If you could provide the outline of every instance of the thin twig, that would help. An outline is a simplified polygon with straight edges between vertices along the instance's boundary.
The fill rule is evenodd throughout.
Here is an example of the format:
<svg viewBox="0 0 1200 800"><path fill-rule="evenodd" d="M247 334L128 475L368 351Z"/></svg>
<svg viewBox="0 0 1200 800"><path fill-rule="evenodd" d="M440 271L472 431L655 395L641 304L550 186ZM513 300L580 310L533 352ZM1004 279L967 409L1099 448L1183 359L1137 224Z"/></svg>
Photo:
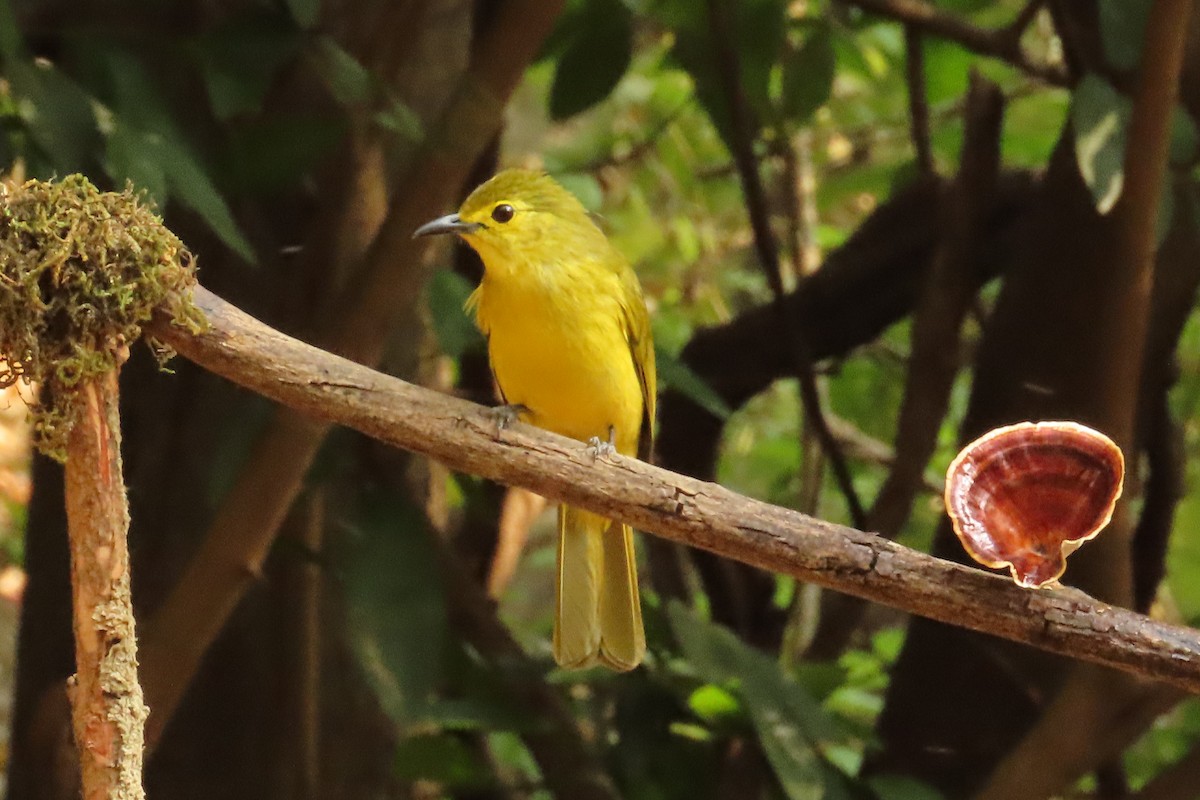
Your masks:
<svg viewBox="0 0 1200 800"><path fill-rule="evenodd" d="M924 52L922 37L919 27L907 22L904 26L906 79L908 94L911 138L915 149L919 175L927 177L933 175L935 170L932 150L930 128L930 115L927 97Z"/></svg>
<svg viewBox="0 0 1200 800"><path fill-rule="evenodd" d="M764 569L822 585L954 625L997 635L1067 656L1096 662L1200 693L1200 632L1105 604L1073 589L1024 590L1002 577L916 552L870 533L818 520L790 510L747 498L718 485L676 474L631 458L594 459L579 442L519 423L499 432L488 409L389 377L302 343L264 325L199 287L194 300L209 320L209 330L195 336L160 318L149 327L154 335L200 365L305 414L353 428L386 443L435 458L451 468L531 490L549 498L617 519L668 539Z"/></svg>
<svg viewBox="0 0 1200 800"><path fill-rule="evenodd" d="M1033 60L1021 47L1019 34L1028 25L1027 14L1032 19L1028 9L1023 9L1012 25L993 30L976 27L957 16L943 11L921 0L837 0L845 4L855 6L865 11L916 27L930 34L953 41L974 52L1008 62L1031 76L1053 85L1066 86L1069 82L1068 74L1061 64L1041 63ZM1014 38L1013 30L1019 31Z"/></svg>
<svg viewBox="0 0 1200 800"><path fill-rule="evenodd" d="M147 710L137 678L137 652L130 586L127 538L129 518L121 460L117 376L115 371L78 389L79 416L70 434L64 482L70 548L77 672L68 686L76 745L80 757L82 794L85 800L139 800L145 796L142 786L143 733Z"/></svg>
<svg viewBox="0 0 1200 800"><path fill-rule="evenodd" d="M856 526L864 527L865 511L854 487L851 473L844 457L824 418L818 386L813 372L811 350L799 326L787 313L785 306L786 295L776 240L770 226L770 214L753 147L753 126L750 110L741 86L739 57L733 43L733 24L724 0L708 0L710 23L731 120L733 154L745 197L759 263L765 273L771 290L779 328L783 335L783 347L789 351L798 382L806 419L810 420L847 505L850 517Z"/></svg>

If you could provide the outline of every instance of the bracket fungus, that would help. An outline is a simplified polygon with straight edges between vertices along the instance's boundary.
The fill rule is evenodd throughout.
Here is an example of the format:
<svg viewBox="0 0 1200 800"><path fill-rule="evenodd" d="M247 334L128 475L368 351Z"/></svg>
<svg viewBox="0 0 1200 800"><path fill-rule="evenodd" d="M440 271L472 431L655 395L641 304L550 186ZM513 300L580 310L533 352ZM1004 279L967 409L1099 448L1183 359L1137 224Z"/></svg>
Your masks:
<svg viewBox="0 0 1200 800"><path fill-rule="evenodd" d="M73 175L59 181L29 181L19 186L0 185L0 389L23 379L39 385L39 401L32 411L35 441L42 451L62 461L77 405L69 402L73 388L114 368L156 309L164 309L179 323L193 330L202 330L205 321L190 299L196 281L193 255L133 191L101 192L83 176Z"/></svg>
<svg viewBox="0 0 1200 800"><path fill-rule="evenodd" d="M1036 588L1056 580L1065 572L1066 557L1084 542L1096 536L1110 520L1122 488L1125 461L1120 449L1105 435L1076 422L1037 422L1025 422L992 430L965 447L952 462L947 473L945 501L955 532L969 554L977 561L992 568L1008 567L1016 584Z"/></svg>

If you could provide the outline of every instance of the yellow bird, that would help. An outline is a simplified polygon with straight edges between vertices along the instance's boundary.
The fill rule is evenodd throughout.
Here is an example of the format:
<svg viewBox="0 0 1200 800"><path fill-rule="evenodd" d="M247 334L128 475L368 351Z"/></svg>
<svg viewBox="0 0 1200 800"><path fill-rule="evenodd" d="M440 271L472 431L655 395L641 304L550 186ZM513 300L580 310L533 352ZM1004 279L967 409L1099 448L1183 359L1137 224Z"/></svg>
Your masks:
<svg viewBox="0 0 1200 800"><path fill-rule="evenodd" d="M501 172L475 190L456 213L427 223L413 235L458 234L480 255L484 266L483 280L466 304L487 339L492 370L503 400L498 419L517 417L548 430L589 443L597 454L614 447L618 453L649 458L656 393L655 361L648 316L638 279L624 257L613 247L576 198L544 173L514 169ZM645 645L631 528L582 510L561 506L558 513L557 593L552 651L558 664L576 669L599 663L622 672L636 667L644 657Z"/></svg>

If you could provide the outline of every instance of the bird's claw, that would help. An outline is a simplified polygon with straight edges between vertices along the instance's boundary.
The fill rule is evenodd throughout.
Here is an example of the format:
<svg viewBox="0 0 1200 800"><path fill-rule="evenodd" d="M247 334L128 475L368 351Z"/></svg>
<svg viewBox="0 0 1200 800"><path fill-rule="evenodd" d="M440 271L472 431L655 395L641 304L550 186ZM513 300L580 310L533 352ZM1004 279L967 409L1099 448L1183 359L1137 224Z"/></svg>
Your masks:
<svg viewBox="0 0 1200 800"><path fill-rule="evenodd" d="M507 428L515 422L519 421L521 416L529 411L529 408L521 404L507 404L490 408L485 411L485 415L496 425L497 431L501 431Z"/></svg>
<svg viewBox="0 0 1200 800"><path fill-rule="evenodd" d="M586 451L589 456L594 460L601 458L609 459L618 453L615 446L615 433L614 429L610 427L608 440L606 441L597 436L593 436L588 440Z"/></svg>

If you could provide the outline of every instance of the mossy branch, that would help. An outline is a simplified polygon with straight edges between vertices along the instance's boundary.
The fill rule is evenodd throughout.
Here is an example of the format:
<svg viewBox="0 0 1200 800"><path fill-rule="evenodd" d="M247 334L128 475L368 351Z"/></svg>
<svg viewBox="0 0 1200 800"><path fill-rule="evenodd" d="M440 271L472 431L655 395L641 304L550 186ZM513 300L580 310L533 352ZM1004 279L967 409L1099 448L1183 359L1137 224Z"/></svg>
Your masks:
<svg viewBox="0 0 1200 800"><path fill-rule="evenodd" d="M139 338L142 326L159 306L195 331L203 322L187 301L187 291L195 282L194 259L182 242L163 225L161 219L133 191L101 192L80 174L57 182L30 181L19 187L0 187L0 389L25 379L40 387L41 402L32 410L35 443L41 451L61 462L66 458L66 442L81 407L71 399L76 389L115 370L119 362L118 350Z"/></svg>
<svg viewBox="0 0 1200 800"><path fill-rule="evenodd" d="M876 536L747 498L720 486L663 470L633 459L592 460L578 442L520 424L500 432L482 407L392 378L300 342L266 326L199 287L194 297L211 326L198 335L173 326L166 315L149 329L189 359L240 384L313 417L351 427L384 442L432 457L453 468L516 486L635 525L645 531L722 556L955 625L1000 636L1060 654L1110 666L1200 693L1200 632L1106 605L1072 589L1026 590L1001 577L914 551Z"/></svg>
<svg viewBox="0 0 1200 800"><path fill-rule="evenodd" d="M127 540L129 518L120 451L118 369L128 356L127 345L141 336L141 327L158 309L192 331L201 330L202 318L188 298L195 282L193 259L184 246L133 192L102 192L77 174L59 182L31 181L17 188L0 184L0 387L28 379L39 388L39 400L31 410L36 445L46 454L65 463L65 499L70 551L76 671L68 686L83 798L87 800L142 800L142 773L146 709L138 679Z"/></svg>

